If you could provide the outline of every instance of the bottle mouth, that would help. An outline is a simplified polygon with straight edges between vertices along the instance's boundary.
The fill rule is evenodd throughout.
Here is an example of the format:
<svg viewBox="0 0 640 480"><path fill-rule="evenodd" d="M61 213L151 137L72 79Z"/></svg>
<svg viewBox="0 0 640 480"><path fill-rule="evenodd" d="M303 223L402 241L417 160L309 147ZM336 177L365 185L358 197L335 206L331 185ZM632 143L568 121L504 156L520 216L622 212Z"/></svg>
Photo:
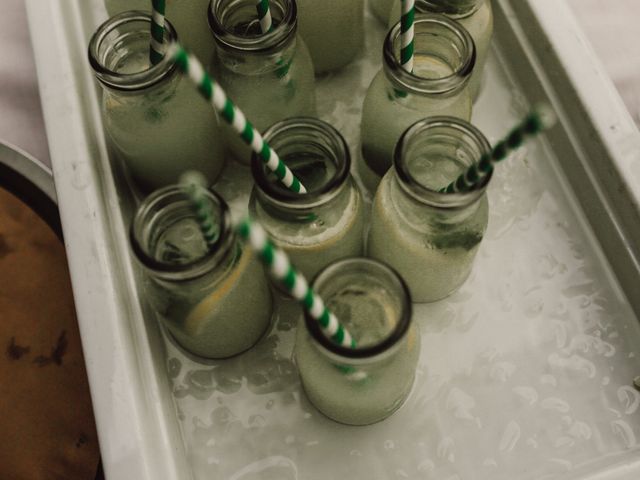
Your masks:
<svg viewBox="0 0 640 480"><path fill-rule="evenodd" d="M97 79L102 83L114 89L130 91L148 88L156 84L172 74L176 67L175 62L166 56L156 65L151 65L149 58L151 19L150 15L141 11L127 11L112 17L101 25L93 35L89 43L88 51L89 61ZM164 44L167 45L178 40L177 33L169 21L165 19Z"/></svg>
<svg viewBox="0 0 640 480"><path fill-rule="evenodd" d="M351 165L349 149L342 135L333 127L327 123L313 117L293 117L274 124L264 133L264 139L278 154L280 158L307 189L307 194L295 193L285 187L265 165L257 154L253 153L251 167L257 190L273 204L286 208L308 209L322 205L330 201L338 195L347 182Z"/></svg>
<svg viewBox="0 0 640 480"><path fill-rule="evenodd" d="M211 31L218 47L246 53L272 53L277 50L281 50L292 39L297 27L297 7L294 0L270 0L270 9L273 27L270 31L265 33L261 32L256 9L256 0L211 0L208 9L208 20Z"/></svg>
<svg viewBox="0 0 640 480"><path fill-rule="evenodd" d="M203 190L203 195L211 213L214 226L217 230L217 239L208 249L197 226L197 219L189 195L182 186L172 185L155 191L145 199L139 207L132 221L130 231L130 239L133 251L140 263L146 268L162 279L176 281L193 279L209 273L222 263L234 243L235 236L232 226L229 208L221 196L212 190ZM194 239L190 234L189 238L177 238L193 245L192 252L182 253L187 250L173 244L168 247L167 232L181 223L192 220L193 226L191 233L200 237Z"/></svg>
<svg viewBox="0 0 640 480"><path fill-rule="evenodd" d="M434 207L456 209L470 205L480 198L491 180L493 172L489 172L474 189L468 192L445 193L440 190L447 186L474 164L478 163L483 155L490 154L491 150L490 144L482 132L468 122L454 117L437 116L420 120L407 129L400 138L395 148L393 162L397 176L404 191L417 201ZM441 175L434 175L434 171L443 171Z"/></svg>
<svg viewBox="0 0 640 480"><path fill-rule="evenodd" d="M416 0L415 5L416 12L423 13L430 13L430 12L443 14L456 19L465 18L476 12L482 4L484 0Z"/></svg>
<svg viewBox="0 0 640 480"><path fill-rule="evenodd" d="M404 281L396 271L386 264L369 258L361 257L357 258L349 258L335 262L326 267L316 276L311 285L313 290L330 305L332 297L347 289L356 290L361 287L363 291L371 291L371 287L384 290L395 303L391 309L395 312L394 318L390 319L394 324L381 339L361 347L351 348L345 347L334 342L322 332L319 322L313 318L305 311L305 324L309 333L318 344L327 352L337 357L337 361L348 359L352 360L369 361L374 360L392 351L406 335L410 327L412 316L412 305L409 290Z"/></svg>
<svg viewBox="0 0 640 480"><path fill-rule="evenodd" d="M468 83L476 61L476 49L473 39L464 27L457 22L439 14L416 14L414 22L414 72L410 73L403 69L400 62L401 41L400 36L401 22L396 23L387 34L383 48L383 56L384 70L389 80L396 89L406 92L422 95L439 95L456 93Z"/></svg>

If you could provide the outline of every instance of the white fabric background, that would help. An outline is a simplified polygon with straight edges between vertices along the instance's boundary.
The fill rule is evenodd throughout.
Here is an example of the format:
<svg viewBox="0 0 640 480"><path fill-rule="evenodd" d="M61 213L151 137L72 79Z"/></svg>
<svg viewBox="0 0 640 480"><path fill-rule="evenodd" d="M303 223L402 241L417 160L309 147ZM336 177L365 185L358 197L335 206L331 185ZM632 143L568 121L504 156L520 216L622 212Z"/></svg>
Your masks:
<svg viewBox="0 0 640 480"><path fill-rule="evenodd" d="M0 139L16 144L46 163L50 163L37 87L36 72L30 42L24 0L2 0L2 12L0 16ZM640 19L640 0L566 0L573 9L605 67L613 79L636 123L640 126L640 29L637 24ZM88 1L84 0L65 0L70 1Z"/></svg>

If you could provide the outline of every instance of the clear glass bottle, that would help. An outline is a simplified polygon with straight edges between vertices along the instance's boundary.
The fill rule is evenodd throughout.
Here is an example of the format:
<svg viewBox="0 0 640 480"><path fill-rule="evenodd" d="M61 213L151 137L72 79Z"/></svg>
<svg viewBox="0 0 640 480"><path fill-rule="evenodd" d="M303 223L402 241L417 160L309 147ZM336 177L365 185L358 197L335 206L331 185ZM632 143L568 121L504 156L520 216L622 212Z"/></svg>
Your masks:
<svg viewBox="0 0 640 480"><path fill-rule="evenodd" d="M387 35L383 48L383 68L373 80L365 97L361 125L362 155L371 177L367 186L375 188L381 177L391 166L394 148L401 135L407 128L418 120L429 116L448 115L470 120L472 107L468 84L475 65L475 47L469 33L456 22L442 15L417 14L414 23L415 34L414 73L408 73L401 66L399 58L400 44L400 25L396 24Z"/></svg>
<svg viewBox="0 0 640 480"><path fill-rule="evenodd" d="M173 61L167 57L153 67L149 63L150 18L148 14L133 11L116 15L100 26L91 39L89 46L89 59L94 72L102 87L102 110L104 126L115 152L123 161L137 186L146 192L174 183L181 173L189 169L200 170L212 184L218 177L224 165L224 142L217 118L211 106L203 100L188 78L183 78ZM177 38L171 23L167 21L165 33L167 43Z"/></svg>
<svg viewBox="0 0 640 480"><path fill-rule="evenodd" d="M364 251L364 210L362 197L357 186L349 173L351 164L349 150L343 138L332 126L318 119L298 117L277 123L265 133L265 138L308 190L307 194L294 193L284 187L266 168L260 159L254 156L252 166L255 184L250 201L250 210L254 218L260 222L276 244L286 251L294 265L309 279L313 278L323 267L336 260L352 256L362 255Z"/></svg>
<svg viewBox="0 0 640 480"><path fill-rule="evenodd" d="M308 48L314 65L315 73L320 74L343 67L353 60L363 46L364 38L364 0L297 0L300 34Z"/></svg>
<svg viewBox="0 0 640 480"><path fill-rule="evenodd" d="M464 193L440 193L440 189L447 186L490 150L490 145L481 132L468 123L452 117L432 117L418 122L408 129L399 142L395 152L394 165L381 181L374 200L368 243L368 255L389 264L400 273L409 287L414 302L431 302L444 298L459 288L468 276L488 222L488 202L485 191L492 174L487 175L477 189Z"/></svg>
<svg viewBox="0 0 640 480"><path fill-rule="evenodd" d="M207 15L209 0L166 0L166 17L176 29L182 44L199 58L203 62L207 62L211 56L214 48L214 42L209 31ZM129 10L151 11L151 0L104 0L106 10L110 16Z"/></svg>
<svg viewBox="0 0 640 480"><path fill-rule="evenodd" d="M308 398L315 407L331 419L348 425L367 425L383 420L393 413L404 403L412 388L420 350L420 338L418 330L412 322L411 298L403 281L392 269L381 263L367 258L353 258L334 263L323 270L313 282L312 287L356 340L357 348L346 348L336 344L322 333L317 321L305 314L305 325L298 326L294 355L304 389Z"/></svg>
<svg viewBox="0 0 640 480"><path fill-rule="evenodd" d="M315 115L315 83L312 62L305 44L297 36L297 11L295 0L270 0L270 7L274 28L266 34L261 33L257 17L255 0L212 0L209 12L209 23L216 41L216 47L211 67L216 79L255 127L261 132L276 122L290 117ZM252 151L230 127L226 127L231 151L240 163L250 164Z"/></svg>
<svg viewBox="0 0 640 480"><path fill-rule="evenodd" d="M252 249L244 248L231 225L229 210L223 199L213 191L206 191L205 197L219 235L214 245L208 249L200 231L189 197L181 186L169 186L155 192L144 200L133 219L130 238L133 252L144 269L144 282L146 297L167 329L182 347L193 354L207 358L223 358L238 354L252 347L268 329L271 320L272 298L263 267Z"/></svg>
<svg viewBox="0 0 640 480"><path fill-rule="evenodd" d="M415 13L440 13L459 22L469 33L473 39L477 50L476 64L469 84L469 88L473 101L477 98L480 90L483 71L489 51L493 32L493 15L491 0L415 0ZM400 21L401 11L401 0L396 0L389 15L389 28Z"/></svg>
<svg viewBox="0 0 640 480"><path fill-rule="evenodd" d="M395 0L369 0L369 6L372 12L373 12L377 19L384 23L388 21L389 17L394 1Z"/></svg>

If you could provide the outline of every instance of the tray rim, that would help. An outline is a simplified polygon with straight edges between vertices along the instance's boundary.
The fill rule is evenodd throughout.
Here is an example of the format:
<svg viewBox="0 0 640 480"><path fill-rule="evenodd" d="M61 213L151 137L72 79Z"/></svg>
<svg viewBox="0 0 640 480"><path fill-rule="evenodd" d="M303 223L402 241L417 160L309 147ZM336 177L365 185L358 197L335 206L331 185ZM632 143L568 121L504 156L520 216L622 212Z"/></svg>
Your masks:
<svg viewBox="0 0 640 480"><path fill-rule="evenodd" d="M120 319L143 317L135 285L126 239L109 225L122 220L114 185L107 179L97 177L97 166L89 158L94 157L104 172L113 173L108 162L96 101L86 109L81 103L76 91L95 92L92 75L86 65L75 65L70 61L85 42L81 37L80 16L83 2L27 0L26 4L38 75L38 80L59 203L73 289L105 471L107 478L165 479L176 480L191 476L170 396L163 393L169 388L163 364L153 361L161 353L153 350L159 327ZM612 180L624 188L617 201L630 201L636 216L640 214L640 182L632 183L632 164L640 151L640 136L631 117L567 5L556 0L493 0L495 9L503 13L511 24L520 18L521 40L531 43L531 36L543 36L545 45L551 45L573 90L602 150L618 175ZM640 460L630 465L612 466L607 471L587 474L586 478L611 480L640 477ZM638 272L637 244L632 243L640 234L632 229L628 219L616 219L617 233L624 237L621 242ZM608 258L616 270L625 266ZM622 277L628 280L634 275L632 271ZM611 120L619 128L612 131ZM523 29L523 18L530 20ZM540 54L548 53L539 45Z"/></svg>

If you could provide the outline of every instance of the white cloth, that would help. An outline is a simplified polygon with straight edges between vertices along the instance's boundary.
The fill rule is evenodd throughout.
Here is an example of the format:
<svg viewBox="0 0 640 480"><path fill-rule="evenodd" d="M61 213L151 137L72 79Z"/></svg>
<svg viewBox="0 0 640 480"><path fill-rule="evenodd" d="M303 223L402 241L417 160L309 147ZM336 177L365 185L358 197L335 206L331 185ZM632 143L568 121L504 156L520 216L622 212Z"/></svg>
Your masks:
<svg viewBox="0 0 640 480"><path fill-rule="evenodd" d="M46 164L50 165L49 154L38 90L36 72L28 27L24 0L2 0L2 12L0 16L0 138L22 148Z"/></svg>

